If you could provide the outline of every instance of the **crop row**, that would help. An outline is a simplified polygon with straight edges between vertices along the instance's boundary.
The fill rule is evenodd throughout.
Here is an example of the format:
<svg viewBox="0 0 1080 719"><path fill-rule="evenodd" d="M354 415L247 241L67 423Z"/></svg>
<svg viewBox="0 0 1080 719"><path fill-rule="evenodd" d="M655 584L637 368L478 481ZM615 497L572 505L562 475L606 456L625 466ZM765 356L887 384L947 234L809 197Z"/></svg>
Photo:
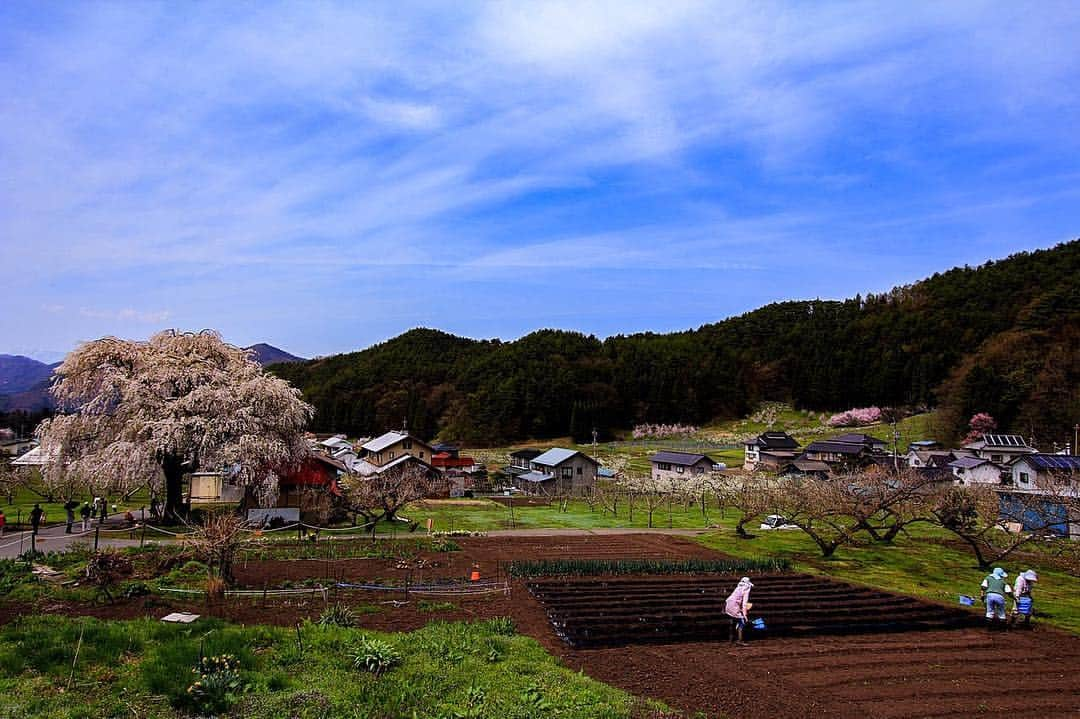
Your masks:
<svg viewBox="0 0 1080 719"><path fill-rule="evenodd" d="M790 560L780 558L758 559L693 559L671 560L645 559L574 559L519 560L512 562L509 570L512 577L564 576L644 575L709 574L750 574L784 572L791 569Z"/></svg>

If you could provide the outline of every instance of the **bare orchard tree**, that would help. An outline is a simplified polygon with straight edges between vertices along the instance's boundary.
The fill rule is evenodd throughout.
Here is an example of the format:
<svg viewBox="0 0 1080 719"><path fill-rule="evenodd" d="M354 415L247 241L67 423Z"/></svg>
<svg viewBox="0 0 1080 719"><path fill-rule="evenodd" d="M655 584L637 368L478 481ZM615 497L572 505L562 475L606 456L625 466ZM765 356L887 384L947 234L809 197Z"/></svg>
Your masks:
<svg viewBox="0 0 1080 719"><path fill-rule="evenodd" d="M39 426L43 452L52 459L44 469L45 482L54 486L73 479L97 494L107 491L124 492L145 482L165 498L165 516L175 521L182 513L182 476L188 472L234 468L240 484L253 488L260 499L268 500L276 490L277 472L296 463L306 452L301 433L314 411L287 382L266 373L248 351L226 344L216 332L184 333L166 330L143 342L106 338L86 343L71 353L57 370L52 391L61 413Z"/></svg>
<svg viewBox="0 0 1080 719"><path fill-rule="evenodd" d="M777 492L778 480L759 473L754 474L739 474L723 477L716 488L716 496L721 506L734 508L739 514L735 529L736 535L743 539L752 537L746 530L746 525L753 523L777 506Z"/></svg>
<svg viewBox="0 0 1080 719"><path fill-rule="evenodd" d="M868 470L839 476L832 481L839 482L848 495L844 498L859 528L875 541L890 542L910 525L918 523L933 523L935 518L933 510L944 487L950 486L948 480L943 481L934 475L909 469L893 472L872 467Z"/></svg>
<svg viewBox="0 0 1080 719"><path fill-rule="evenodd" d="M792 478L781 485L776 495L776 505L787 521L797 526L816 543L823 557L831 557L839 547L856 542L858 533L861 529L861 521L853 510L854 505L860 501L857 487L843 478L825 479L803 478Z"/></svg>
<svg viewBox="0 0 1080 719"><path fill-rule="evenodd" d="M632 509L634 500L640 501L643 505L648 517L648 527L652 528L654 524L654 513L662 507L667 498L664 488L649 475L631 474L623 481L629 495L628 500Z"/></svg>
<svg viewBox="0 0 1080 719"><path fill-rule="evenodd" d="M439 488L432 471L425 467L414 463L405 463L384 472L365 476L351 473L340 483L350 510L360 514L373 528L379 521L394 521L398 512L409 503L420 500L436 492Z"/></svg>
<svg viewBox="0 0 1080 719"><path fill-rule="evenodd" d="M231 512L216 512L206 516L205 521L184 538L184 542L194 553L202 561L228 585L234 585L233 566L238 553L250 544L251 540L247 533L246 522L239 516Z"/></svg>
<svg viewBox="0 0 1080 719"><path fill-rule="evenodd" d="M933 511L938 524L951 532L969 548L980 568L986 569L1006 558L1024 546L1041 539L1050 539L1059 536L1063 525L1068 521L1067 507L1051 486L1033 491L1002 491L1000 486L981 484L971 484L962 486L952 486L942 493Z"/></svg>

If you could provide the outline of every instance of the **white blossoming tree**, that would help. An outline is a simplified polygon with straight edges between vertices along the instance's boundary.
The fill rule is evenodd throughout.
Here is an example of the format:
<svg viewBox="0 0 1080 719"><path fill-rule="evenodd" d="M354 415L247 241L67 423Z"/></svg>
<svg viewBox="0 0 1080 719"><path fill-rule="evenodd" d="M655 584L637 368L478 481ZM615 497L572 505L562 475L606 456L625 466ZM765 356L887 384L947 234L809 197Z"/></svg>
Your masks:
<svg viewBox="0 0 1080 719"><path fill-rule="evenodd" d="M226 344L216 332L185 333L166 330L143 342L106 338L86 343L71 353L57 370L52 390L61 413L41 425L38 432L45 453L54 458L44 469L43 477L51 486L74 482L92 493L125 492L144 484L165 497L165 516L175 521L182 513L182 479L185 472L228 470L236 472L238 483L253 489L262 502L276 494L277 474L298 462L306 453L302 432L314 411L287 382L267 374L248 351Z"/></svg>

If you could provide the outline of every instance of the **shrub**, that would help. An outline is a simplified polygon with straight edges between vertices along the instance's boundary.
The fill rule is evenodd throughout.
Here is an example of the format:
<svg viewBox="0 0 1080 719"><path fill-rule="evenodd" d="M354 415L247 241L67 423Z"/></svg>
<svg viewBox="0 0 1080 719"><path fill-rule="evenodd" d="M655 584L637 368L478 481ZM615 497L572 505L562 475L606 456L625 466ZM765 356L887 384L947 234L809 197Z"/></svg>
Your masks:
<svg viewBox="0 0 1080 719"><path fill-rule="evenodd" d="M190 708L201 715L217 715L228 711L239 699L244 687L239 670L239 663L233 655L220 655L204 658L192 671L198 678L187 688L187 702Z"/></svg>
<svg viewBox="0 0 1080 719"><path fill-rule="evenodd" d="M386 641L370 637L362 637L359 643L352 653L353 663L356 668L369 672L377 677L401 663L401 657L394 647Z"/></svg>
<svg viewBox="0 0 1080 719"><path fill-rule="evenodd" d="M130 559L113 550L105 550L96 553L90 557L86 566L85 575L88 581L97 586L99 590L107 599L112 600L111 588L122 579L131 575L133 571L133 566Z"/></svg>
<svg viewBox="0 0 1080 719"><path fill-rule="evenodd" d="M125 598L134 598L147 595L152 592L145 582L138 581L128 583L124 586L122 594Z"/></svg>
<svg viewBox="0 0 1080 719"><path fill-rule="evenodd" d="M337 603L325 609L320 616L317 623L322 626L329 626L352 627L356 625L356 614L346 605L340 603Z"/></svg>
<svg viewBox="0 0 1080 719"><path fill-rule="evenodd" d="M0 596L8 594L17 586L33 578L30 565L25 563L10 559L0 559Z"/></svg>

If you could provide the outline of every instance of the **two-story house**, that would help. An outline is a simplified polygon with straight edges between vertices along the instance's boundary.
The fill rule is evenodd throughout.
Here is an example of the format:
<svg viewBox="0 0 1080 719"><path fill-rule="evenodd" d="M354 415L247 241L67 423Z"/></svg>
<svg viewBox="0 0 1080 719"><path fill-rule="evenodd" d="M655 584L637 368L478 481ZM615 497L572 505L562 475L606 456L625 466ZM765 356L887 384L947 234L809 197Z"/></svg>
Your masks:
<svg viewBox="0 0 1080 719"><path fill-rule="evenodd" d="M705 474L719 468L719 464L705 454L698 454L674 451L659 451L650 458L652 478L657 481L684 479Z"/></svg>
<svg viewBox="0 0 1080 719"><path fill-rule="evenodd" d="M595 486L599 462L580 451L561 448L553 448L536 456L530 460L530 470L515 477L515 484L524 491L535 494L562 495L583 495L591 491Z"/></svg>
<svg viewBox="0 0 1080 719"><path fill-rule="evenodd" d="M361 445L360 458L375 466L382 466L400 458L404 455L412 456L429 464L433 453L431 445L404 431L389 431Z"/></svg>
<svg viewBox="0 0 1080 719"><path fill-rule="evenodd" d="M775 431L770 431L761 434L751 440L744 443L744 468L750 471L760 469L778 470L793 461L799 452L800 446L796 440L785 432Z"/></svg>
<svg viewBox="0 0 1080 719"><path fill-rule="evenodd" d="M1037 453L1037 449L1030 446L1022 436L1005 434L984 434L980 440L964 445L963 449L973 455L1004 466L1010 465L1019 458L1023 456Z"/></svg>
<svg viewBox="0 0 1080 719"><path fill-rule="evenodd" d="M886 443L882 440L864 434L852 433L813 442L805 448L803 452L797 459L823 462L834 468L842 468L859 467L874 463L884 457L884 450Z"/></svg>
<svg viewBox="0 0 1080 719"><path fill-rule="evenodd" d="M544 450L532 448L525 448L513 451L509 455L509 464L501 470L510 478L515 478L530 471L532 460L544 453Z"/></svg>

